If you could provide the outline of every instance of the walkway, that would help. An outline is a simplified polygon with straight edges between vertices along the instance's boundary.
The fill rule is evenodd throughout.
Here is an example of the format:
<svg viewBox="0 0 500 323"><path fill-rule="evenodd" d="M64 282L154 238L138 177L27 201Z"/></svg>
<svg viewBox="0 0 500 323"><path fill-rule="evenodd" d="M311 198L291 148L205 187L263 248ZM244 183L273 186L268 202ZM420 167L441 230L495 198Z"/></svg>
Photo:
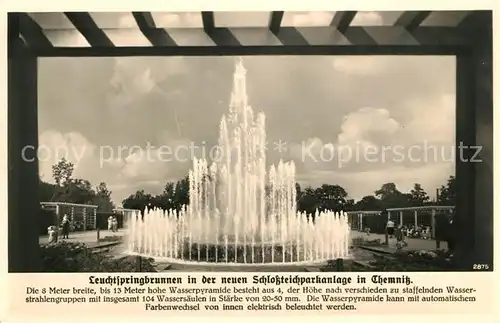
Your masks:
<svg viewBox="0 0 500 323"><path fill-rule="evenodd" d="M82 242L86 244L90 247L92 247L98 244L97 239L97 231L84 231L80 232L73 232L69 234L69 239L65 239L65 241L74 242ZM122 229L115 233L108 230L101 230L99 234L101 239L110 236L124 236L126 232ZM39 237L39 244L48 244L48 235Z"/></svg>
<svg viewBox="0 0 500 323"><path fill-rule="evenodd" d="M436 250L436 240L428 240L412 238L407 238L408 245L403 249L408 250ZM381 234L372 234L368 235L365 233L357 231L352 231L351 234L352 238L361 237L367 240L373 240L380 239L383 244L385 241L385 235ZM391 238L393 239L389 239L389 247L396 248L396 238ZM439 249L447 249L447 242L441 241Z"/></svg>
<svg viewBox="0 0 500 323"><path fill-rule="evenodd" d="M85 231L83 232L74 232L70 234L70 238L66 241L82 242L87 244L90 246L97 244L97 235L96 231ZM408 245L405 249L414 250L436 250L436 244L434 240L427 240L410 238L407 239ZM361 237L367 240L373 240L380 239L382 243L386 240L383 234L371 234L368 236L364 233L356 231L352 231L351 234L352 238ZM127 233L122 229L116 233L106 230L100 230L100 239L104 238L108 236L123 236ZM39 240L40 244L48 244L48 236L40 236ZM389 246L395 248L396 243L396 239L390 239ZM441 242L440 249L447 249L447 242Z"/></svg>

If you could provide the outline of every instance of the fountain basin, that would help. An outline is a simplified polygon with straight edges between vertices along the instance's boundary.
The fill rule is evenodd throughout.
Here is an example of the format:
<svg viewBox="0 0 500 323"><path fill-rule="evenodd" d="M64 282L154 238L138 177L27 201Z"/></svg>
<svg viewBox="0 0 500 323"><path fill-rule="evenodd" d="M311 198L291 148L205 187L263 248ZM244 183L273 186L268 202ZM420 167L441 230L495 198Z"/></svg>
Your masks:
<svg viewBox="0 0 500 323"><path fill-rule="evenodd" d="M349 227L345 213L326 210L308 214L297 210L296 168L293 161L280 162L267 168L266 159L266 142L265 115L261 112L256 116L248 103L246 89L246 71L241 60L236 66L228 114L223 115L220 122L218 146L221 155L211 161L205 158L193 158L193 165L188 175L189 203L173 210L147 209L141 214L133 214L128 221L130 230L128 250L144 256L161 257L199 263L244 265L267 264L307 263L342 258L348 255Z"/></svg>
<svg viewBox="0 0 500 323"><path fill-rule="evenodd" d="M253 266L280 265L301 265L322 263L329 260L333 260L324 255L311 250L307 250L294 244L282 245L278 245L270 243L260 243L241 245L230 245L210 243L193 243L185 242L183 246L179 246L175 251L166 256L156 253L140 252L142 250L130 251L126 254L150 257L160 262L165 262L182 264L201 265ZM348 259L349 255L337 258Z"/></svg>

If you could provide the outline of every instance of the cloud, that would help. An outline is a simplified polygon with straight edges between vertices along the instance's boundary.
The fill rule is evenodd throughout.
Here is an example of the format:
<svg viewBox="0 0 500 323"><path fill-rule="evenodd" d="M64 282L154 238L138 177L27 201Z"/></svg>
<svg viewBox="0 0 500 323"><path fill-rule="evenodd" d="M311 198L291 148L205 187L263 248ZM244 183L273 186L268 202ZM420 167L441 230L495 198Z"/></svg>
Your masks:
<svg viewBox="0 0 500 323"><path fill-rule="evenodd" d="M290 156L297 163L298 177L302 182L319 185L323 182L332 181L344 186L353 196L360 197L378 188L385 182L394 182L404 191L411 189L413 183L419 183L432 190L443 184L454 171L454 95L444 95L433 101L419 100L406 102L402 107L410 117L408 122L395 120L387 109L367 107L359 109L345 116L340 127L341 131L335 142L325 142L319 138L310 138L300 144L291 145Z"/></svg>
<svg viewBox="0 0 500 323"><path fill-rule="evenodd" d="M366 136L382 133L389 136L397 132L402 126L394 119L390 116L390 112L385 109L368 107L364 107L346 116L341 126L341 132L338 137L338 143L342 145L349 144L364 140L370 140Z"/></svg>
<svg viewBox="0 0 500 323"><path fill-rule="evenodd" d="M169 94L159 85L168 79L177 75L185 73L186 68L183 57L175 57L166 61L163 59L155 57L146 58L140 57L132 57L128 58L114 58L114 64L113 75L109 83L114 90L108 99L112 109L122 109L128 107L149 94L158 93L165 95ZM169 89L170 93L176 89Z"/></svg>
<svg viewBox="0 0 500 323"><path fill-rule="evenodd" d="M88 166L88 162L95 156L96 147L91 143L81 134L76 132L62 133L50 130L40 134L39 139L39 148L38 152L39 162L39 172L43 180L53 182L52 173L52 165L53 165L63 158L74 164L74 177L87 175L88 169L84 169Z"/></svg>
<svg viewBox="0 0 500 323"><path fill-rule="evenodd" d="M289 151L281 154L269 150L268 161L275 161L277 157L296 160L299 180L304 184L339 183L354 195L367 195L389 178L402 187L414 180L423 184L429 192L434 188L426 185L441 185L454 170L451 163L421 163L357 162L339 167L334 161L321 163L309 161L301 163L301 144L313 143L312 151L316 154L341 144L356 143L360 148L420 144L425 140L451 145L454 140L454 59L444 57L372 57L366 68L358 68L362 64L358 57L340 57L347 68L340 72L331 56L305 57L244 57L248 74L247 81L250 103L255 110L266 113L267 132L270 142L281 139L289 143ZM214 143L217 137L220 117L227 112L234 58L222 57L188 57L179 59L172 57L144 58L40 59L40 131L52 130L62 134L78 132L96 147L125 145L129 147L137 145L144 149L147 142L177 147L191 141ZM181 179L191 166L191 162L150 162L132 157L112 160L101 168L96 151L91 159L79 166L79 172L93 183L104 181L113 189L113 198L118 202L139 188L153 193L161 189L166 181ZM68 70L79 77L67 80Z"/></svg>
<svg viewBox="0 0 500 323"><path fill-rule="evenodd" d="M147 147L143 148L137 147L130 150L128 156L123 157L123 167L121 168L119 176L121 180L128 182L133 181L148 181L163 180L169 178L176 178L182 170L186 175L191 165L192 158L187 150L189 146L189 142L172 142L159 148Z"/></svg>
<svg viewBox="0 0 500 323"><path fill-rule="evenodd" d="M437 142L454 143L455 139L455 116L456 112L455 95L451 94L444 94L432 100L423 97L406 102L404 108L411 120L405 126L405 140L424 140Z"/></svg>
<svg viewBox="0 0 500 323"><path fill-rule="evenodd" d="M151 71L149 67L141 71L136 71L130 66L128 61L117 59L115 67L115 73L111 81L111 86L116 90L116 94L114 104L118 106L124 106L141 96L146 95L152 91L156 87L156 82L151 77Z"/></svg>
<svg viewBox="0 0 500 323"><path fill-rule="evenodd" d="M310 185L314 187L318 186L324 183L335 183L345 188L349 194L349 197L358 200L367 195L373 195L375 190L379 189L384 183L392 182L396 184L399 190L403 192L409 192L413 187L414 183L420 183L427 192L429 196L435 197L435 189L444 184L448 178L454 171L454 165L450 163L442 163L413 168L409 168L402 166L393 167L387 172L381 172L377 170L351 173L346 173L339 171L313 171L297 175L297 181L303 185Z"/></svg>

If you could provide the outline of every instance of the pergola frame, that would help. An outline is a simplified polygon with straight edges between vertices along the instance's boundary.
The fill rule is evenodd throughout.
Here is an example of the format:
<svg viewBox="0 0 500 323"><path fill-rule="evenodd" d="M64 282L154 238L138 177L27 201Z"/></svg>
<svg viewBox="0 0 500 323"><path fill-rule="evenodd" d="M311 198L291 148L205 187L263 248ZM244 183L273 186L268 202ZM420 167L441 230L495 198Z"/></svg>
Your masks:
<svg viewBox="0 0 500 323"><path fill-rule="evenodd" d="M74 220L74 207L83 209L83 231L90 230L94 230L97 228L96 225L97 210L98 206L96 205L84 204L80 204L61 202L40 202L41 207L53 207L55 210L57 221L54 225L59 225L61 216L60 211L60 206L66 206L71 208L70 214L70 221L73 222ZM87 227L87 222L89 216L93 224L92 227ZM87 209L91 209L91 213L87 214Z"/></svg>
<svg viewBox="0 0 500 323"><path fill-rule="evenodd" d="M119 208L116 208L112 210L115 213L122 214L123 216L123 225L125 228L125 225L129 219L133 216L137 214L137 212L141 212L140 211L135 209Z"/></svg>
<svg viewBox="0 0 500 323"><path fill-rule="evenodd" d="M268 28L222 28L214 25L214 12L201 12L203 24L202 34L212 42L208 45L180 45L168 30L156 27L150 13L134 12L134 17L141 31L153 46L116 46L96 24L88 12L64 13L86 39L91 47L54 47L41 28L27 13L9 13L8 20L8 154L9 176L8 186L9 210L9 272L38 272L38 237L34 223L39 208L38 187L38 163L35 150L28 151L36 162L27 162L21 158L21 149L27 145L38 146L37 103L37 57L128 56L209 56L232 55L456 55L456 139L457 147L456 174L457 182L456 223L460 238L456 251L462 270L471 270L474 263L487 264L493 271L493 134L492 61L492 11L472 11L458 26L448 27L423 26L422 23L431 12L404 12L393 26L358 27L350 25L357 12L337 12L328 27L281 27L283 11L271 13ZM463 162L476 154L474 149L459 150L459 146L483 147L477 158L483 159L482 163ZM253 41L242 42L243 34L250 35ZM446 20L448 12L437 12Z"/></svg>
<svg viewBox="0 0 500 323"><path fill-rule="evenodd" d="M425 206L408 207L394 208L390 208L386 209L387 213L387 220L391 220L391 213L395 212L399 212L399 220L401 224L403 221L403 211L414 211L414 225L417 226L418 220L418 211L431 211L431 219L432 223L431 226L432 234L432 238L436 237L435 236L436 222L436 211L448 211L451 213L455 208L455 206L429 205ZM350 211L346 214L354 214L358 216L358 220L360 224L360 231L363 227L363 215L381 215L383 211Z"/></svg>

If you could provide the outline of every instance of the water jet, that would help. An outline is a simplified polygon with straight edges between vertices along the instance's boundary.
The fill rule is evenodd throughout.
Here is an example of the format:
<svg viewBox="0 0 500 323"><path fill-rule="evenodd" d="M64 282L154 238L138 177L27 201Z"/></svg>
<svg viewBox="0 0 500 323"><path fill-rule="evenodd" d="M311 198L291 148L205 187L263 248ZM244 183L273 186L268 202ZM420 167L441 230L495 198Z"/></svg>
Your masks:
<svg viewBox="0 0 500 323"><path fill-rule="evenodd" d="M146 209L143 215L138 213L131 216L127 225L129 230L127 248L129 253L159 258L171 262L216 265L266 265L310 263L348 257L350 229L344 212L316 211L314 218L296 210L295 166L294 162L280 162L266 170L266 142L265 115L259 112L255 117L253 110L249 105L246 89L246 72L241 59L236 65L228 115L222 115L219 130L218 155L214 157L210 167L208 160L194 158L192 168L189 173L189 203L179 211L175 210Z"/></svg>

